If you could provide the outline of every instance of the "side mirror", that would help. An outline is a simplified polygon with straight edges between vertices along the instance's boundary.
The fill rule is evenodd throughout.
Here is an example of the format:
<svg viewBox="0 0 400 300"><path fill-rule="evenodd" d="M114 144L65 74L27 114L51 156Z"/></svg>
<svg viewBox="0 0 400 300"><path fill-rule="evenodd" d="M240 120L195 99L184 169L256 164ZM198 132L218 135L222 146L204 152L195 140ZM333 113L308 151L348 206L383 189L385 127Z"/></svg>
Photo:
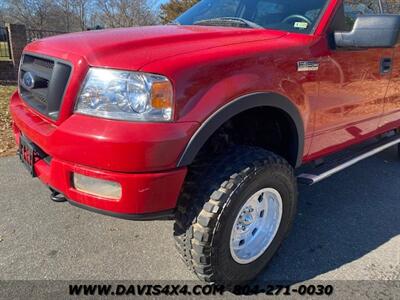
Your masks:
<svg viewBox="0 0 400 300"><path fill-rule="evenodd" d="M341 48L394 48L399 41L400 33L400 15L368 15L364 16L361 16L356 19L352 32L335 32L334 36L336 47Z"/></svg>

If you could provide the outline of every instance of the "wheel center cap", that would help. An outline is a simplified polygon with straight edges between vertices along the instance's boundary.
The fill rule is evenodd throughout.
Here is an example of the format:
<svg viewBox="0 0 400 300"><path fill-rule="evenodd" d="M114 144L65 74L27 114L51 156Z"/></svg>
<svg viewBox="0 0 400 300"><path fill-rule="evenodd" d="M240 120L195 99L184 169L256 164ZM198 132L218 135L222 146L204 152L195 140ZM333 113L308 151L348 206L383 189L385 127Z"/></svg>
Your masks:
<svg viewBox="0 0 400 300"><path fill-rule="evenodd" d="M248 214L244 215L244 216L242 220L242 223L247 226L248 225L249 225L253 222L253 218L251 214Z"/></svg>

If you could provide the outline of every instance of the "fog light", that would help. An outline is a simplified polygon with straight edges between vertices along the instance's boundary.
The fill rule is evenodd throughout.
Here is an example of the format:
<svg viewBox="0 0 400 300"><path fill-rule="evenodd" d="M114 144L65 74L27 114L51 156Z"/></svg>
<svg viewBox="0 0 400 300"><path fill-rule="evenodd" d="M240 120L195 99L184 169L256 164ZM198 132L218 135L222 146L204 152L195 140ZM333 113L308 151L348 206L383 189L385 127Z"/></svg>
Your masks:
<svg viewBox="0 0 400 300"><path fill-rule="evenodd" d="M89 194L101 197L112 199L120 199L122 194L122 189L120 184L116 182L85 176L80 174L74 173L73 176L73 183L76 190Z"/></svg>

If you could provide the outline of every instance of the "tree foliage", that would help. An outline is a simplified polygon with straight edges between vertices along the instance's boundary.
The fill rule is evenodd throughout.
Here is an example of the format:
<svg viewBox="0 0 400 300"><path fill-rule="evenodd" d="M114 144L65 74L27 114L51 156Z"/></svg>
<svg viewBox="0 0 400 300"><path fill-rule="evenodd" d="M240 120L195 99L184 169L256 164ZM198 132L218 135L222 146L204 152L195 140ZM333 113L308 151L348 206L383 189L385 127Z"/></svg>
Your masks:
<svg viewBox="0 0 400 300"><path fill-rule="evenodd" d="M158 20L156 12L151 9L151 3L156 0L0 0L0 24L4 22L25 24L27 28L37 29L61 31L65 32L80 31L99 26L108 28L137 26L155 24Z"/></svg>
<svg viewBox="0 0 400 300"><path fill-rule="evenodd" d="M161 5L160 10L160 16L161 22L165 24L170 22L177 18L177 17L197 3L200 1L198 0L170 0L169 2Z"/></svg>
<svg viewBox="0 0 400 300"><path fill-rule="evenodd" d="M105 26L113 28L120 27L127 27L149 25L156 23L156 18L154 12L150 8L147 1L137 0L98 0L97 3L98 3L99 13Z"/></svg>

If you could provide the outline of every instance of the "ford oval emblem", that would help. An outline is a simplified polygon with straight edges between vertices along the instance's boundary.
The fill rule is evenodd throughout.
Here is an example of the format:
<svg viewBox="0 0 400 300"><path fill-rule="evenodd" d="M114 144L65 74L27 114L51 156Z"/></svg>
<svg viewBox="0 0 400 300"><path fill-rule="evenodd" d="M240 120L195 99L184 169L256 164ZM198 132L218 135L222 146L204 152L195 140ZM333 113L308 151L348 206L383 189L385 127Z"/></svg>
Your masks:
<svg viewBox="0 0 400 300"><path fill-rule="evenodd" d="M29 72L26 72L23 76L22 81L22 85L26 88L30 90L34 88L35 84L35 80L33 74Z"/></svg>

